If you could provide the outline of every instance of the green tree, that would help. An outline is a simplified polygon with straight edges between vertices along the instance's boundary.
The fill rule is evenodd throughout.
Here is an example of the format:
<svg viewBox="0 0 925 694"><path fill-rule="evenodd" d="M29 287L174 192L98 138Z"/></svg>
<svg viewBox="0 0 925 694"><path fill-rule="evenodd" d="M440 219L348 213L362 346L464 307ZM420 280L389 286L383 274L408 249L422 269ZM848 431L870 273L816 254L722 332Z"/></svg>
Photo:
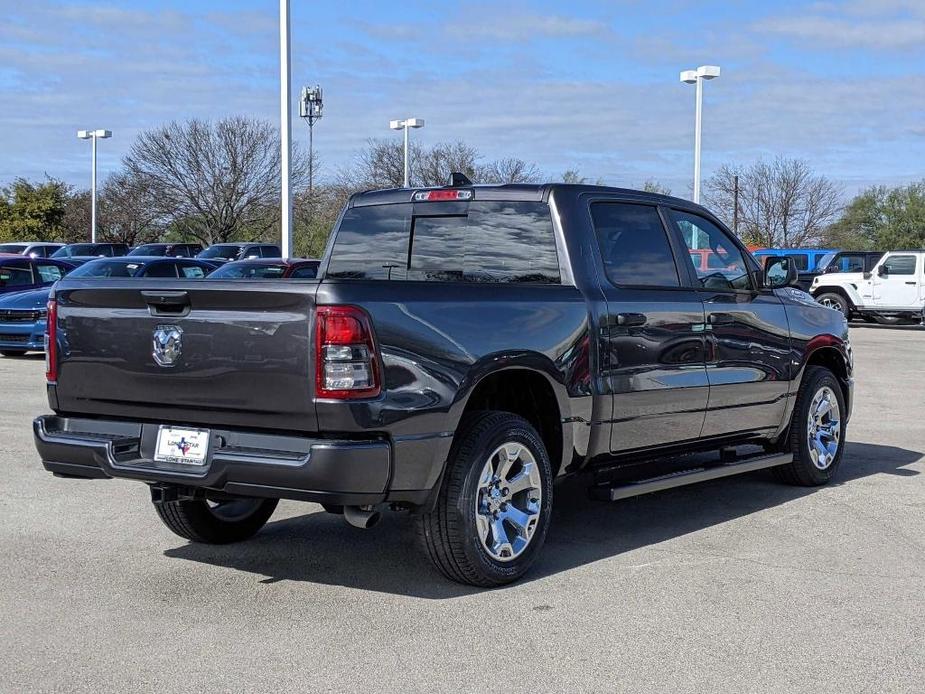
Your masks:
<svg viewBox="0 0 925 694"><path fill-rule="evenodd" d="M884 186L871 187L857 195L846 207L840 219L828 228L825 238L828 245L851 250L887 250L901 248L925 248L925 180L908 185L890 189Z"/></svg>
<svg viewBox="0 0 925 694"><path fill-rule="evenodd" d="M70 189L67 184L49 177L44 182L36 183L18 177L12 184L0 191L0 239L25 241L32 240L49 241L58 239L62 234L64 217Z"/></svg>

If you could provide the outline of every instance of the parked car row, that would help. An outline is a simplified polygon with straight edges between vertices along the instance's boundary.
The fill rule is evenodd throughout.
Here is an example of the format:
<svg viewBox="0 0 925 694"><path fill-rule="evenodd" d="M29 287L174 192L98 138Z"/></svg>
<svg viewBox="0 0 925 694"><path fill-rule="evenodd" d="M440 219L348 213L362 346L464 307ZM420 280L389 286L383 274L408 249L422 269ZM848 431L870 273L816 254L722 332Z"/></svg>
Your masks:
<svg viewBox="0 0 925 694"><path fill-rule="evenodd" d="M53 284L66 275L86 280L116 278L142 278L242 280L286 279L312 279L316 277L320 261L312 259L251 258L227 262L187 257L143 256L129 254L125 256L93 258L79 264L43 257L0 257L0 353L4 356L20 356L29 351L43 351L48 299Z"/></svg>
<svg viewBox="0 0 925 694"><path fill-rule="evenodd" d="M281 258L281 252L277 245L264 243L218 243L205 248L199 243L153 243L143 244L133 248L124 243L79 243L67 244L44 242L10 242L0 244L0 255L19 255L34 258L54 258L79 264L98 257L117 257L126 256L202 258L213 260L221 263L250 258Z"/></svg>

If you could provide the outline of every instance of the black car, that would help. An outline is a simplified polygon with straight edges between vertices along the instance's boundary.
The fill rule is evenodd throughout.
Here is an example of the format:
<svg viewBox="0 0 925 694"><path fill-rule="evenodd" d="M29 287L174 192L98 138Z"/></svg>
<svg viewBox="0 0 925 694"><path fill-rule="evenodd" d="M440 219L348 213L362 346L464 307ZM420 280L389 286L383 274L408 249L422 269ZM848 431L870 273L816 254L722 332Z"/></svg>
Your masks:
<svg viewBox="0 0 925 694"><path fill-rule="evenodd" d="M74 243L59 248L51 257L55 258L66 259L73 257L117 257L126 255L129 251L129 245L122 243Z"/></svg>
<svg viewBox="0 0 925 694"><path fill-rule="evenodd" d="M22 255L37 258L43 258L50 257L65 244L50 242L8 242L0 244L0 255L9 254Z"/></svg>
<svg viewBox="0 0 925 694"><path fill-rule="evenodd" d="M766 467L785 483L814 487L831 481L841 465L853 393L852 362L846 319L793 288L798 276L792 259L778 257L763 270L731 231L704 207L677 198L616 188L564 184L475 186L454 174L451 187L372 191L352 196L335 228L316 280L86 281L76 271L53 287L49 324L48 395L53 413L34 420L35 443L46 470L67 477L132 479L148 483L158 517L175 533L194 542L225 543L248 539L266 523L281 498L317 502L359 528L371 527L385 508L412 512L427 556L451 580L482 586L505 584L522 576L539 556L551 519L555 478L583 479L596 499L614 500ZM711 262L695 265L693 256L707 254ZM117 521L99 531L122 532Z"/></svg>
<svg viewBox="0 0 925 694"><path fill-rule="evenodd" d="M281 258L281 252L279 246L273 244L257 243L219 243L210 246L196 256L200 258L221 263L237 260L259 258Z"/></svg>
<svg viewBox="0 0 925 694"><path fill-rule="evenodd" d="M147 243L134 248L126 255L133 256L145 256L152 257L156 256L173 257L195 257L204 250L201 243Z"/></svg>
<svg viewBox="0 0 925 694"><path fill-rule="evenodd" d="M216 264L192 258L180 258L125 256L116 258L97 258L84 263L73 271L76 277L89 279L122 278L169 278L200 279L216 268Z"/></svg>
<svg viewBox="0 0 925 694"><path fill-rule="evenodd" d="M250 259L228 262L222 265L209 275L209 279L313 279L317 278L320 261L316 259L306 259L294 258L280 259Z"/></svg>

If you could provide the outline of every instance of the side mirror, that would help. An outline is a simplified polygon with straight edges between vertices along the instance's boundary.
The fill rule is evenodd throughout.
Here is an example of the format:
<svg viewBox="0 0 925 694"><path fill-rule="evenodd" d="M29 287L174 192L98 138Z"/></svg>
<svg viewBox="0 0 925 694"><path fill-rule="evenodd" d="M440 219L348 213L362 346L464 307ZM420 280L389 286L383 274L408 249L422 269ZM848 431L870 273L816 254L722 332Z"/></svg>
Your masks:
<svg viewBox="0 0 925 694"><path fill-rule="evenodd" d="M830 265L823 270L823 274L829 274L839 272L839 267L835 265Z"/></svg>
<svg viewBox="0 0 925 694"><path fill-rule="evenodd" d="M887 268L885 264L881 264L883 265L878 266L877 271L878 276L883 277L884 277L888 276L888 272Z"/></svg>
<svg viewBox="0 0 925 694"><path fill-rule="evenodd" d="M782 256L780 257L769 257L766 262L764 271L763 284L766 288L775 289L790 286L798 286L798 272L796 266L789 257Z"/></svg>

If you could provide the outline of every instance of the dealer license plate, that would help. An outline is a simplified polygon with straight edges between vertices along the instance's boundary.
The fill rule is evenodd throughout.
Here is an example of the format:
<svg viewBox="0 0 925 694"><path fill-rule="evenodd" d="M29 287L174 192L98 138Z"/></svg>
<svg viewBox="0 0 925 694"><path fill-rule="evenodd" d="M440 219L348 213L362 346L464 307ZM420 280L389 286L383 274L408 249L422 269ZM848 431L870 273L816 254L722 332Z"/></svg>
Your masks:
<svg viewBox="0 0 925 694"><path fill-rule="evenodd" d="M210 431L200 429L184 429L165 426L161 426L158 431L157 442L154 459L159 462L201 466L205 464L209 445Z"/></svg>

